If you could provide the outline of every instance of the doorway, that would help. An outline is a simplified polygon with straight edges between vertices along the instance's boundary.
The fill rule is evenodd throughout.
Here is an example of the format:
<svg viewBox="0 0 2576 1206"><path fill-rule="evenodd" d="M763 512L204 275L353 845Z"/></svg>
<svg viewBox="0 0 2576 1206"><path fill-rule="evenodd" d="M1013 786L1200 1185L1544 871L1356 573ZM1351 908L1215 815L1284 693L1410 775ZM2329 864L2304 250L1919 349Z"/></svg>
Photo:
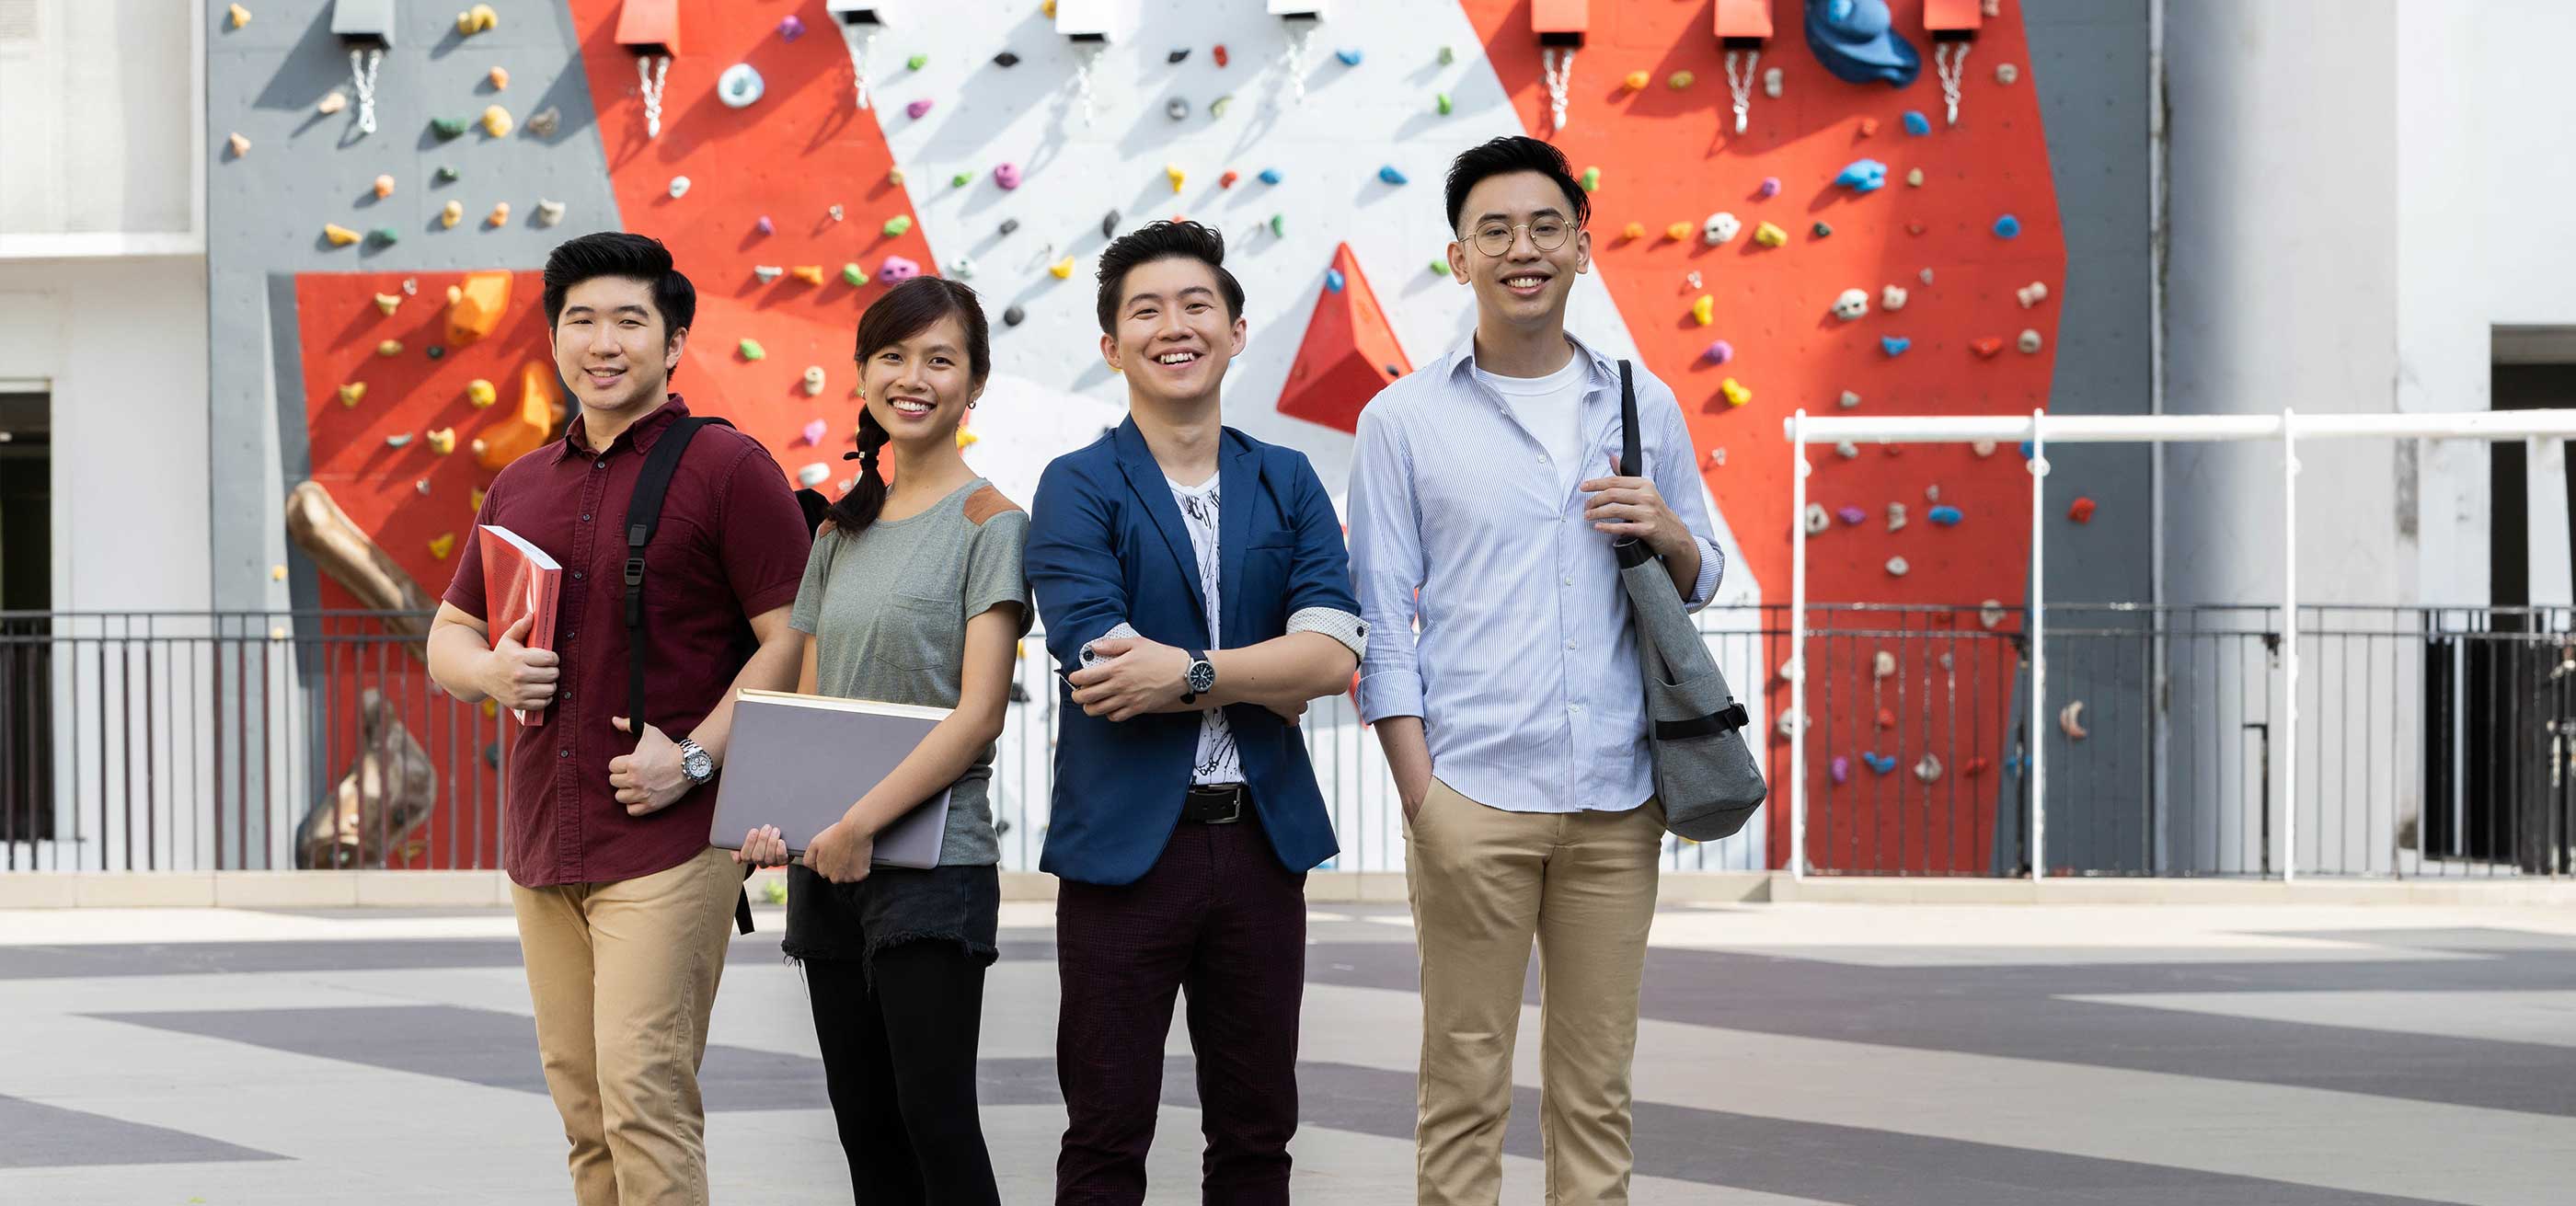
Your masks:
<svg viewBox="0 0 2576 1206"><path fill-rule="evenodd" d="M0 392L0 852L0 865L17 868L21 843L42 842L53 837L53 733L51 624L53 563L51 540L50 392L19 388Z"/></svg>

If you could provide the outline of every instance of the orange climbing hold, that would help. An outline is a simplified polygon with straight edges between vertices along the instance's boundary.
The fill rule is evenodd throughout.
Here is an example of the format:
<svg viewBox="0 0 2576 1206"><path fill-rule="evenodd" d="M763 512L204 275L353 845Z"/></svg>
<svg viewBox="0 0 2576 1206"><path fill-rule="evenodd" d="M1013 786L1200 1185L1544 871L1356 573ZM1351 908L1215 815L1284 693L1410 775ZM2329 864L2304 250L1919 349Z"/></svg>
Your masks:
<svg viewBox="0 0 2576 1206"><path fill-rule="evenodd" d="M1354 434L1359 412L1378 391L1412 369L1351 248L1345 242L1337 247L1332 267L1342 277L1342 289L1322 289L1277 407L1281 413Z"/></svg>
<svg viewBox="0 0 2576 1206"><path fill-rule="evenodd" d="M553 427L555 374L550 365L531 361L521 369L522 399L515 413L486 430L472 445L479 465L488 470L498 470L544 444Z"/></svg>
<svg viewBox="0 0 2576 1206"><path fill-rule="evenodd" d="M824 273L821 265L800 265L791 268L790 275L809 285L820 286L824 283Z"/></svg>
<svg viewBox="0 0 2576 1206"><path fill-rule="evenodd" d="M2003 346L2003 341L1998 337L1988 336L1972 340L1970 345L1973 352L1979 357L1991 359L1999 354Z"/></svg>
<svg viewBox="0 0 2576 1206"><path fill-rule="evenodd" d="M469 345L489 335L496 329L508 307L513 278L509 271L480 271L468 273L453 293L446 317L445 340L450 347Z"/></svg>

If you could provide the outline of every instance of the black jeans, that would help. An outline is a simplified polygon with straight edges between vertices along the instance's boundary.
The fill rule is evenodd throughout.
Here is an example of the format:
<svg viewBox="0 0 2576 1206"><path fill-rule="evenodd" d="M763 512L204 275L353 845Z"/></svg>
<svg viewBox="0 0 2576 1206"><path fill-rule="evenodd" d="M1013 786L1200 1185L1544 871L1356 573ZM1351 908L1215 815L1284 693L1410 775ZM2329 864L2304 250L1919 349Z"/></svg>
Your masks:
<svg viewBox="0 0 2576 1206"><path fill-rule="evenodd" d="M915 940L884 947L873 956L873 973L859 960L808 958L803 965L838 1132L850 1169L855 1201L866 1206L998 1206L999 1197L978 1114L975 1068L986 962L949 941Z"/></svg>
<svg viewBox="0 0 2576 1206"><path fill-rule="evenodd" d="M1243 822L1221 825L1181 822L1155 865L1131 885L1060 884L1057 915L1061 1000L1056 1062L1070 1120L1056 1169L1059 1206L1136 1206L1147 1198L1146 1164L1162 1089L1163 1051L1177 992L1185 992L1205 1140L1201 1201L1212 1206L1286 1206L1289 1200L1290 1142L1297 1125L1296 1059L1305 956L1305 873L1286 870L1248 808Z"/></svg>

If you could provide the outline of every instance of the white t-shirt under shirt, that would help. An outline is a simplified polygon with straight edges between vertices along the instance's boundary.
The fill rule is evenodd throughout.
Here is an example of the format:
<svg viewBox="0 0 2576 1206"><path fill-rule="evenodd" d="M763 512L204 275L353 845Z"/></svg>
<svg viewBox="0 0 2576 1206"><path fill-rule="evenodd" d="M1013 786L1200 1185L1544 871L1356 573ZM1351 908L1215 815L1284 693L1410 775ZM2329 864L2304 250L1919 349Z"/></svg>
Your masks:
<svg viewBox="0 0 2576 1206"><path fill-rule="evenodd" d="M1571 355L1564 367L1544 377L1528 378L1497 375L1477 366L1473 371L1477 380L1493 389L1523 428L1537 439L1557 469L1563 488L1570 492L1577 483L1586 479L1586 467L1579 464L1583 449L1580 405L1589 380L1589 364L1585 356ZM1598 467L1606 474L1607 466Z"/></svg>

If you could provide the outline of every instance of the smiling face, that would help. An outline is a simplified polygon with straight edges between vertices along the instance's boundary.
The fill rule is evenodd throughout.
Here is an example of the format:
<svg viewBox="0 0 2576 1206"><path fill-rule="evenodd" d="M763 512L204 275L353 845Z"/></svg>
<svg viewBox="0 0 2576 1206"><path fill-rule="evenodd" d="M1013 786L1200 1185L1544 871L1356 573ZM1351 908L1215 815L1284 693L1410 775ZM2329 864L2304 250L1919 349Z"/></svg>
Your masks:
<svg viewBox="0 0 2576 1206"><path fill-rule="evenodd" d="M1184 256L1159 259L1136 265L1125 276L1112 331L1101 337L1104 360L1127 378L1132 394L1170 402L1215 397L1230 360L1243 349L1247 327L1241 316L1230 315L1214 271L1203 260Z"/></svg>
<svg viewBox="0 0 2576 1206"><path fill-rule="evenodd" d="M670 332L653 302L650 282L638 278L602 276L578 282L569 288L553 333L555 366L585 411L619 414L649 410L664 401L670 373L683 353L688 331Z"/></svg>
<svg viewBox="0 0 2576 1206"><path fill-rule="evenodd" d="M1568 198L1555 181L1538 172L1514 172L1485 178L1468 191L1449 259L1454 278L1471 284L1481 316L1515 325L1561 324L1575 276L1589 270L1590 235L1574 227ZM1480 240L1502 248L1499 254L1488 254ZM1553 240L1555 248L1540 246Z"/></svg>
<svg viewBox="0 0 2576 1206"><path fill-rule="evenodd" d="M912 336L873 350L858 365L868 413L897 445L928 447L944 441L952 445L970 404L980 396L983 385L972 378L965 327L953 313L943 316Z"/></svg>

